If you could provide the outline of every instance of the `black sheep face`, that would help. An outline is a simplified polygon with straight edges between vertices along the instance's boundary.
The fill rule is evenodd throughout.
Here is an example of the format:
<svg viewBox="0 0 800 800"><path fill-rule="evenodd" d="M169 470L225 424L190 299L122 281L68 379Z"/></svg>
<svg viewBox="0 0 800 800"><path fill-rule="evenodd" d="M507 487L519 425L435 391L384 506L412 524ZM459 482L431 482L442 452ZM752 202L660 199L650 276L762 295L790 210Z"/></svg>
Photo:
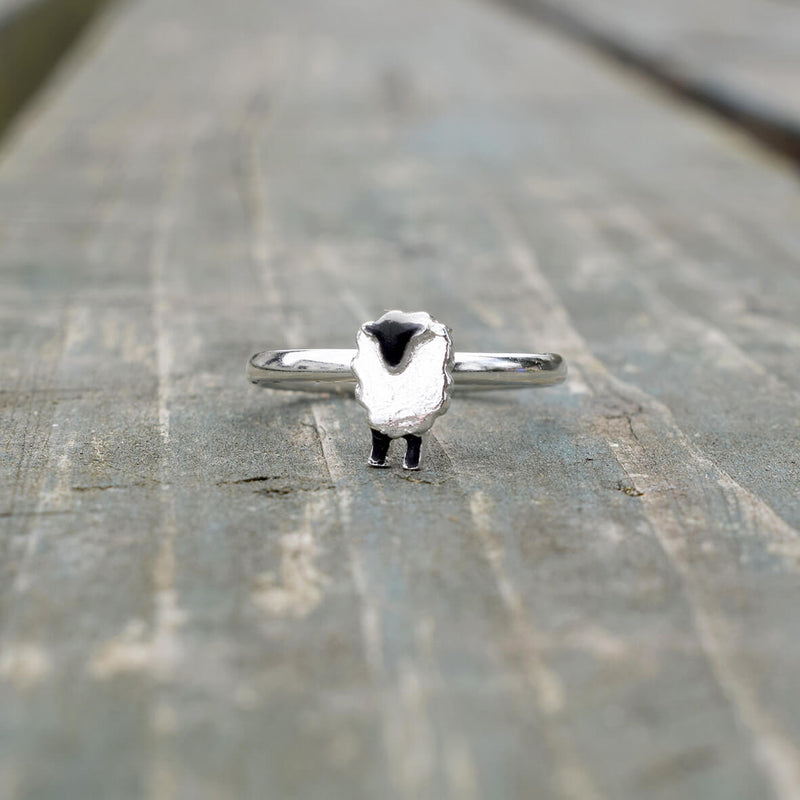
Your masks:
<svg viewBox="0 0 800 800"><path fill-rule="evenodd" d="M386 315L378 321L364 325L364 330L375 338L378 342L381 354L385 362L391 367L397 367L402 361L408 350L412 337L421 333L426 329L422 324L390 318Z"/></svg>

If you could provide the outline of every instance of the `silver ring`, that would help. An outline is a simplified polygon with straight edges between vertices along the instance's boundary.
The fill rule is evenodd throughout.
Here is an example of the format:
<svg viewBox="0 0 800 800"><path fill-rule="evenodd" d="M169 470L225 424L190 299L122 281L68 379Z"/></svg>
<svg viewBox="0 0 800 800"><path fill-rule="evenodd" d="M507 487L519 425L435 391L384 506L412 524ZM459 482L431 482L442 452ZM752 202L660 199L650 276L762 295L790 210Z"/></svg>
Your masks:
<svg viewBox="0 0 800 800"><path fill-rule="evenodd" d="M556 353L454 353L449 330L425 312L389 311L378 319L363 324L356 335L357 349L302 349L268 350L253 355L247 363L247 377L253 384L274 389L313 392L352 392L366 410L373 437L373 448L368 464L375 467L388 466L386 458L390 441L395 438L406 438L407 446L404 469L419 469L423 438L437 417L446 412L452 392L527 388L551 386L565 381L567 369L564 359Z"/></svg>
<svg viewBox="0 0 800 800"><path fill-rule="evenodd" d="M357 352L353 349L291 349L263 351L252 356L247 364L247 378L255 385L273 389L313 392L352 392L357 382L351 366ZM476 353L455 353L453 371L454 391L472 391L525 388L550 386L563 382L567 373L566 363L560 355L552 353Z"/></svg>

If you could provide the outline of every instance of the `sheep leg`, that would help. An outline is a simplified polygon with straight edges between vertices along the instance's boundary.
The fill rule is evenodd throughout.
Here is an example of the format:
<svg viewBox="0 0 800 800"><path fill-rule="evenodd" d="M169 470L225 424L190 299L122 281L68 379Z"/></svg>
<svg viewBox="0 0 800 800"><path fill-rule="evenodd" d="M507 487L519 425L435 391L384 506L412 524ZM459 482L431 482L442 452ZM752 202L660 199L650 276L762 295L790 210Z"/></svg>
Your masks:
<svg viewBox="0 0 800 800"><path fill-rule="evenodd" d="M403 437L407 443L407 447L403 463L403 468L407 470L418 470L419 468L421 453L422 437L415 435L409 434Z"/></svg>
<svg viewBox="0 0 800 800"><path fill-rule="evenodd" d="M386 458L391 440L390 437L374 429L371 429L372 437L372 451L368 462L369 466L376 467L385 467L389 466L386 462Z"/></svg>

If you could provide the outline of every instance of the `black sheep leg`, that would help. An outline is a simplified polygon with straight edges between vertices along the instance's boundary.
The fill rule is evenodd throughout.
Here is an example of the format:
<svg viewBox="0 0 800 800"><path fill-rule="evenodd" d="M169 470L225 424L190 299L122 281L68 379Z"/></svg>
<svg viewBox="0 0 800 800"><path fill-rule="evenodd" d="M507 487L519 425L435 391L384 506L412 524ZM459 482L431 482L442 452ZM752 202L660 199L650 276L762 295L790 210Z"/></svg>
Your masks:
<svg viewBox="0 0 800 800"><path fill-rule="evenodd" d="M422 439L420 436L410 434L402 437L408 442L403 464L404 469L411 470L418 470L420 462Z"/></svg>
<svg viewBox="0 0 800 800"><path fill-rule="evenodd" d="M391 441L390 437L374 429L371 429L372 437L372 451L368 463L371 467L387 467L386 458Z"/></svg>

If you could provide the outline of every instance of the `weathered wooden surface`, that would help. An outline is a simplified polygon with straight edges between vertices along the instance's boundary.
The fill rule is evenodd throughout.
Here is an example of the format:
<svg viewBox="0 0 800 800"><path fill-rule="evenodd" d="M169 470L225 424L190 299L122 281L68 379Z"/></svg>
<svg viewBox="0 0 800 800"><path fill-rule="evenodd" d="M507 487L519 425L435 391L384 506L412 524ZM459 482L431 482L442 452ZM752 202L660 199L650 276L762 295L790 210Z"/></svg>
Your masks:
<svg viewBox="0 0 800 800"><path fill-rule="evenodd" d="M33 113L0 164L2 457L0 637L0 796L15 798L637 798L780 798L800 797L800 631L799 364L798 191L794 177L729 130L659 96L585 52L492 6L452 1L271 3L142 0L127 6L92 53ZM273 394L246 385L244 360L264 346L350 344L357 324L390 307L423 308L450 324L461 350L552 349L570 359L569 383L543 392L460 398L437 424L425 472L369 471L364 413L353 401Z"/></svg>
<svg viewBox="0 0 800 800"><path fill-rule="evenodd" d="M756 137L800 161L800 6L794 2L764 2L760 0L706 0L700 3L689 0L504 0L510 4L535 14L538 18L628 64L685 97L690 98L751 131Z"/></svg>

